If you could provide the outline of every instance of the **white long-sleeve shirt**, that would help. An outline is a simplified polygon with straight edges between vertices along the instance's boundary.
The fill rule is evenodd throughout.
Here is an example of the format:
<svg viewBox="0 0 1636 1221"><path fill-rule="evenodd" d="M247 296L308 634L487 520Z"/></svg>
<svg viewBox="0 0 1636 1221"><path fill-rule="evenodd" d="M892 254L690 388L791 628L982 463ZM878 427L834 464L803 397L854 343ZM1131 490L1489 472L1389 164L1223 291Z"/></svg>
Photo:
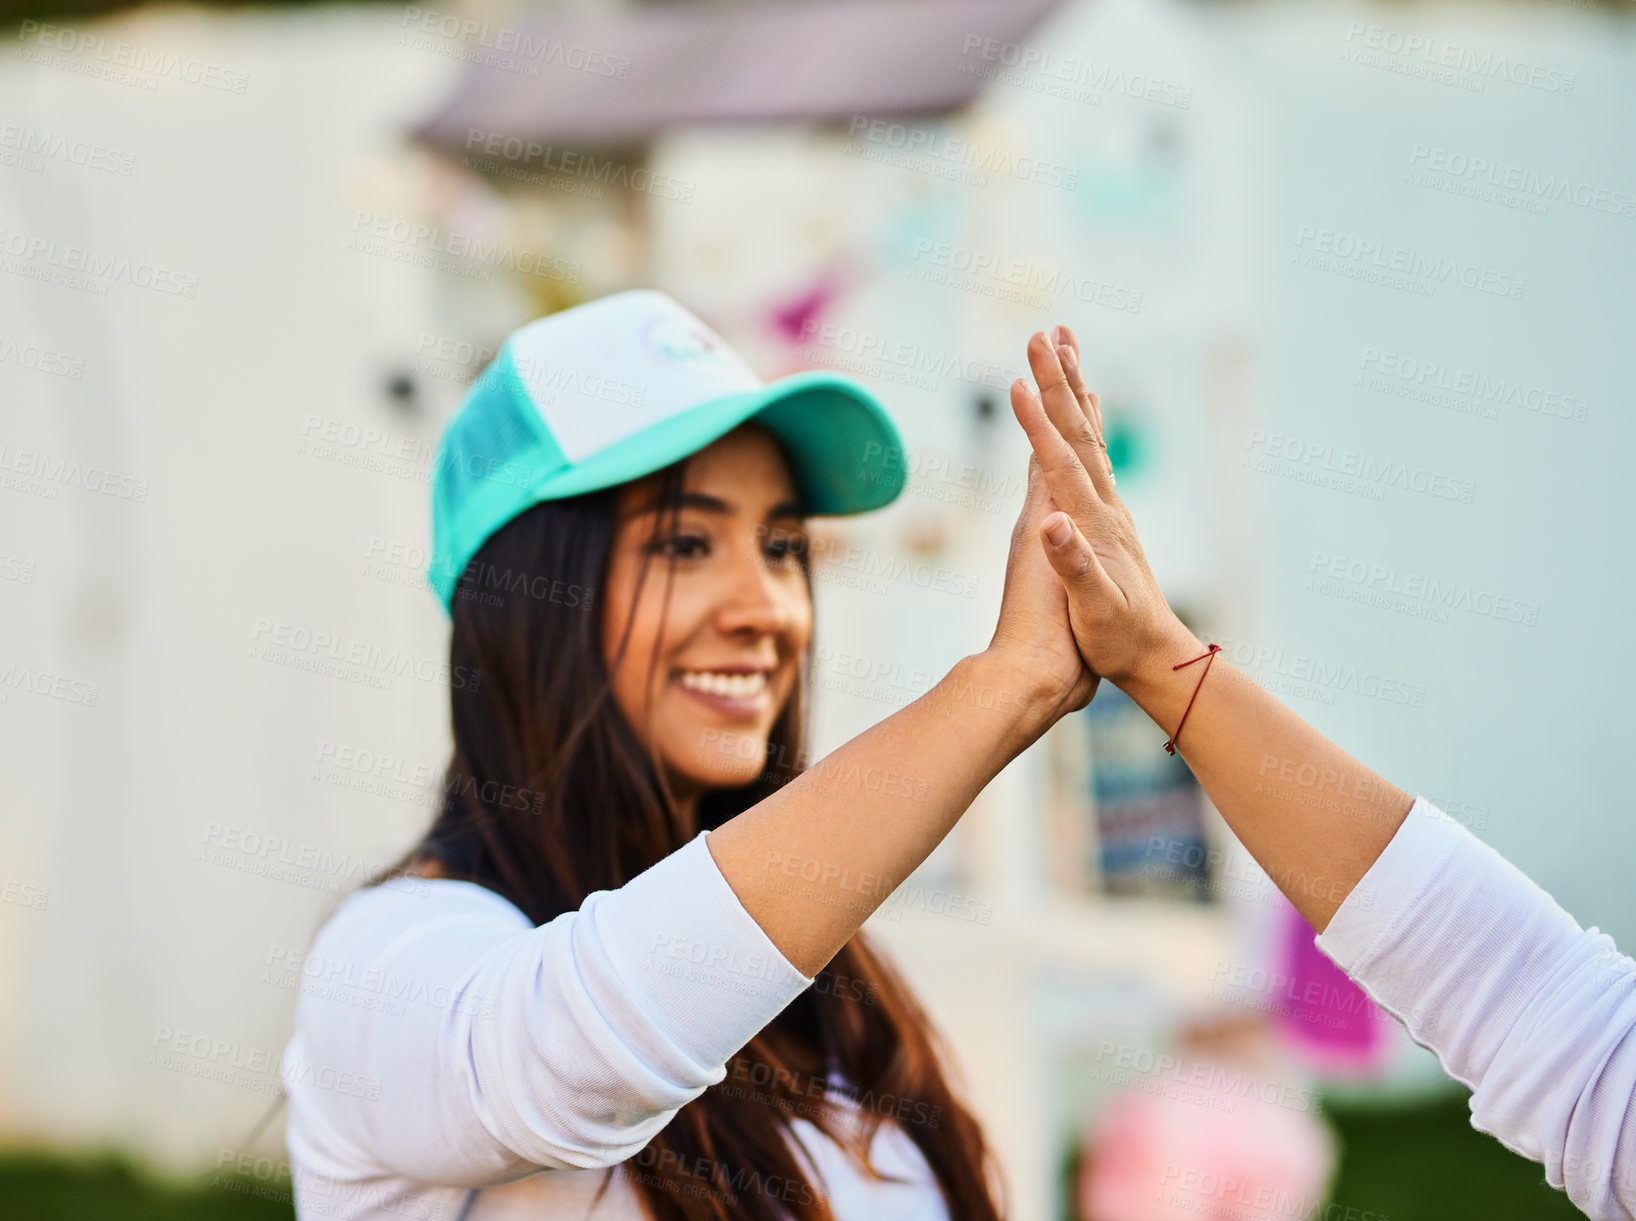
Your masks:
<svg viewBox="0 0 1636 1221"><path fill-rule="evenodd" d="M469 882L436 881L372 888L347 898L300 965L305 981L282 1070L290 1104L287 1138L301 1217L454 1219L472 1187L481 1187L468 1218L639 1217L630 1187L617 1179L591 1213L604 1168L635 1155L684 1103L723 1078L731 1056L810 983L777 951L722 878L701 836L618 890L592 895L581 908L537 928L510 902ZM1596 930L1583 931L1549 896L1487 846L1421 799L1318 940L1318 945L1435 1054L1449 1075L1472 1089L1473 1125L1533 1160L1595 1221L1636 1218L1636 965ZM928 1167L902 1129L884 1123L871 1152L877 1167L906 1184L864 1179L828 1138L796 1118L809 1176L827 1193L837 1218L947 1218Z"/></svg>
<svg viewBox="0 0 1636 1221"><path fill-rule="evenodd" d="M1545 1166L1546 1177L1594 1221L1631 1221L1636 1207L1636 962L1619 954L1608 935L1582 928L1528 877L1424 799L1417 799L1404 823L1317 940L1318 946L1404 1024L1414 1040L1433 1051L1447 1074L1471 1089L1472 1126Z"/></svg>
<svg viewBox="0 0 1636 1221"><path fill-rule="evenodd" d="M413 879L358 891L340 905L297 966L303 976L294 1031L281 1065L290 1107L286 1134L299 1217L454 1221L475 1187L468 1220L641 1217L631 1186L617 1175L591 1211L606 1169L637 1155L680 1107L726 1077L728 1060L812 982L787 961L743 907L719 871L702 835L617 890L592 894L581 907L536 928L516 906L486 888L461 881ZM842 1150L803 1118L794 1117L798 1158L841 1220L882 1217L946 1221L947 1213L928 1165L898 1123L883 1123L871 1148L872 1162L894 1182L863 1177ZM782 1182L754 1177L757 1167L686 1166L702 1193L724 1179L741 1190L790 1191ZM732 1088L757 1089L757 1066L735 1060ZM924 1111L873 1098L868 1104L928 1121ZM856 989L831 1003L869 1003Z"/></svg>

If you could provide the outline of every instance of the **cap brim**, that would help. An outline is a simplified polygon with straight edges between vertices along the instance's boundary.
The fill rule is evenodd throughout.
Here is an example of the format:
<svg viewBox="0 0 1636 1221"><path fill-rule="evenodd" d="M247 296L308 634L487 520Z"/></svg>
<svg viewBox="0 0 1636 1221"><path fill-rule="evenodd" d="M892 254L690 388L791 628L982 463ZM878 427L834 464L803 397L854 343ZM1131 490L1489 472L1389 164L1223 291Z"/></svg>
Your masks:
<svg viewBox="0 0 1636 1221"><path fill-rule="evenodd" d="M792 466L798 494L807 513L822 516L852 515L880 508L895 499L906 483L907 460L899 434L885 409L864 386L842 375L820 370L791 375L753 390L721 398L673 415L638 434L614 444L532 489L534 500L558 499L606 488L658 471L701 449L750 419L767 428L781 443Z"/></svg>

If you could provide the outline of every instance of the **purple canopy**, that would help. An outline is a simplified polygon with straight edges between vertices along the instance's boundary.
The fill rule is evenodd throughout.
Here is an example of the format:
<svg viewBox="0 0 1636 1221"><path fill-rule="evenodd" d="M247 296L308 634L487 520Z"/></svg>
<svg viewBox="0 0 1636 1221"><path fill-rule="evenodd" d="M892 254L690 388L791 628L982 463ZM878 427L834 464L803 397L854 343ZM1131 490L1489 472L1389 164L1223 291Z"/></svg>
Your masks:
<svg viewBox="0 0 1636 1221"><path fill-rule="evenodd" d="M450 15L410 8L404 22L407 36L473 62L450 99L414 131L426 143L449 149L464 148L472 128L559 146L625 146L644 143L665 128L684 123L735 123L937 113L960 107L982 88L988 75L1016 68L1020 45L1059 0L833 0L747 7L691 4L654 6L594 19L541 16L513 27L460 22Z"/></svg>

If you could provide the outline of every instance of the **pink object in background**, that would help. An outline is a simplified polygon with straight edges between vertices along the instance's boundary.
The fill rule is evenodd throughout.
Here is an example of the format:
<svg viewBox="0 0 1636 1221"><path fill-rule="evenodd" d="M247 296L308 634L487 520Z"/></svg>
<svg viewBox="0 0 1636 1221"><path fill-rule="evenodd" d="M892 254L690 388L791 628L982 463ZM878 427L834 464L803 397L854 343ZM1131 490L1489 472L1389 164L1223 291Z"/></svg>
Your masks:
<svg viewBox="0 0 1636 1221"><path fill-rule="evenodd" d="M1178 1062L1172 1071L1146 1080L1169 1087L1158 1093L1130 1091L1118 1096L1103 1112L1086 1147L1079 1182L1078 1218L1085 1221L1196 1221L1202 1218L1233 1218L1237 1221L1305 1221L1320 1209L1335 1160L1330 1134L1311 1109L1281 1102L1302 1097L1241 1063Z"/></svg>
<svg viewBox="0 0 1636 1221"><path fill-rule="evenodd" d="M789 344L797 344L811 336L820 323L821 317L829 311L845 290L845 277L838 269L832 268L823 273L816 282L793 298L776 304L771 308L769 319L772 329Z"/></svg>
<svg viewBox="0 0 1636 1221"><path fill-rule="evenodd" d="M1286 1049L1317 1070L1333 1076L1359 1077L1377 1074L1385 1064L1391 1018L1370 1000L1365 992L1316 947L1312 928L1287 901L1280 900L1279 972L1287 982L1287 990L1274 1009L1274 1024Z"/></svg>

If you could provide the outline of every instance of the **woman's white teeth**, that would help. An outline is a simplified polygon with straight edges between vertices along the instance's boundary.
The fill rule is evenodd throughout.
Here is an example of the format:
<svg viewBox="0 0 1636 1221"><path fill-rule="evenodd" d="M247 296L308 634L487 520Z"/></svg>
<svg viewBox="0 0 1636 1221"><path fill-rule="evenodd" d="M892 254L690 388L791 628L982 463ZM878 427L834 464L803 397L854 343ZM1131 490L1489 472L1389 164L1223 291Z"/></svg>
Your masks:
<svg viewBox="0 0 1636 1221"><path fill-rule="evenodd" d="M767 674L761 671L733 674L698 671L683 671L680 680L683 686L717 695L735 698L751 698L761 693L767 686Z"/></svg>

